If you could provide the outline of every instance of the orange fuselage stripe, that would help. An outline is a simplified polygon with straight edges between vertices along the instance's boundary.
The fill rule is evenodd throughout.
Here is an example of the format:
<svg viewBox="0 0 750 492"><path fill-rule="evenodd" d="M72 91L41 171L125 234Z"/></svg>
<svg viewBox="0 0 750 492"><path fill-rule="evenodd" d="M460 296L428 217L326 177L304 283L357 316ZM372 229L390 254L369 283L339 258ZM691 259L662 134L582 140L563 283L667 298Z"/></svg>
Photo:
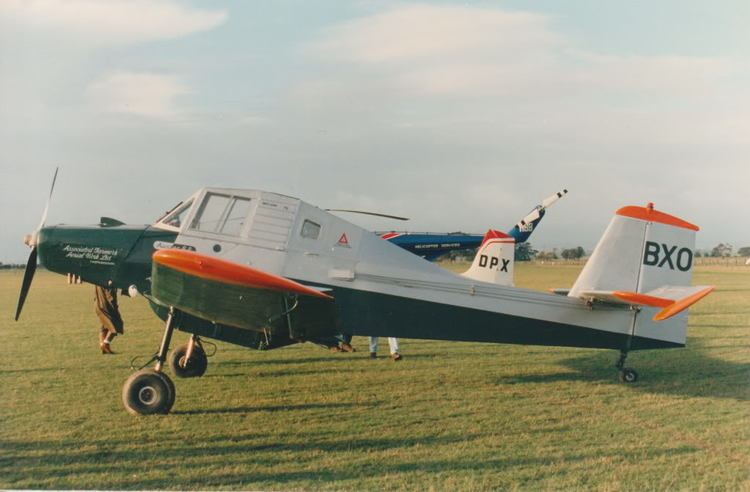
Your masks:
<svg viewBox="0 0 750 492"><path fill-rule="evenodd" d="M178 271L204 279L240 286L300 294L329 299L333 298L324 293L288 279L247 266L186 250L170 249L157 250L153 255L153 261L159 264Z"/></svg>
<svg viewBox="0 0 750 492"><path fill-rule="evenodd" d="M677 217L647 207L633 206L626 206L617 210L616 214L622 216L638 219L651 222L655 222L696 231L698 231L699 227Z"/></svg>

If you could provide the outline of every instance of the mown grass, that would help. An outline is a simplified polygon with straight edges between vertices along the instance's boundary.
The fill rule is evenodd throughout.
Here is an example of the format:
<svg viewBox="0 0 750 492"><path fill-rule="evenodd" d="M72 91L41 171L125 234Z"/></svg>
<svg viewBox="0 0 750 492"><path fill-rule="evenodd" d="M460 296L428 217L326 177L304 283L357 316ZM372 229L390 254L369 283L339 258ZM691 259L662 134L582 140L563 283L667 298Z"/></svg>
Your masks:
<svg viewBox="0 0 750 492"><path fill-rule="evenodd" d="M5 360L0 372L0 488L193 489L440 489L587 489L610 490L677 489L749 489L750 481L750 268L702 267L696 273L695 283L717 285L719 289L692 309L688 348L632 353L628 363L639 370L642 379L630 387L617 382L612 351L402 340L403 362L366 358L366 340L355 338L358 354L333 354L308 344L262 353L222 344L203 379L177 381L177 401L170 416L136 418L124 412L119 395L132 357L151 355L159 343L163 328L141 299L121 301L127 334L115 341L116 356L98 354L91 286L66 286L63 278L41 271L35 280L21 322L11 322L21 273L0 274L0 345ZM570 286L581 267L517 265L518 285L541 289Z"/></svg>

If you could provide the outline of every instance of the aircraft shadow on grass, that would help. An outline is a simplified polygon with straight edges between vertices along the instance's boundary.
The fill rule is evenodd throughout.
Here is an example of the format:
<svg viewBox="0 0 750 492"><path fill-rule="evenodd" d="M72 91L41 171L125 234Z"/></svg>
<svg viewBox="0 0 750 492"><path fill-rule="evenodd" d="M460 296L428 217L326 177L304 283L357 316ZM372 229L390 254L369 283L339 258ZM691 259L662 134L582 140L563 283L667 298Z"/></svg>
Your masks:
<svg viewBox="0 0 750 492"><path fill-rule="evenodd" d="M740 401L750 401L750 386L746 384L750 375L750 364L731 362L708 356L703 352L721 347L713 346L704 348L701 342L691 342L692 349L661 350L657 353L646 351L632 353L627 363L641 373L640 381L622 389L654 393L671 394L694 397L705 397L729 399ZM499 384L551 383L568 381L605 382L617 384L613 353L597 353L595 354L581 354L561 360L560 364L570 369L569 371L543 374L533 374L503 377L498 380ZM732 345L732 348L741 349L745 345ZM612 363L607 364L607 359L612 359Z"/></svg>
<svg viewBox="0 0 750 492"><path fill-rule="evenodd" d="M80 476L90 481L93 474L101 474L106 482L101 485L113 488L161 489L168 483L171 488L190 488L212 486L226 487L262 483L287 483L299 481L326 483L342 480L355 480L401 473L497 473L519 467L547 467L553 458L549 456L494 456L489 459L457 459L391 460L379 461L376 466L352 466L346 459L334 460L314 470L279 471L272 468L300 464L296 461L299 456L317 452L332 453L352 453L407 449L417 446L449 446L484 438L482 434L387 438L353 438L349 434L332 439L321 435L300 435L295 442L268 443L260 433L215 436L197 441L186 440L182 437L160 439L158 448L153 452L166 462L192 462L194 466L202 466L201 459L214 464L217 457L232 456L236 471L185 477L176 476L152 478L142 477L144 468L140 458L134 458L131 440L109 440L96 450L80 447L80 442L47 441L30 443L0 440L7 458L0 462L0 471L8 467L7 483L13 484L15 476L28 486L28 475L18 476L18 470L32 471L42 465L44 472L38 476L40 488L49 488L49 482L74 484ZM692 453L700 450L691 446L678 445L651 449L648 454L654 459ZM642 459L642 451L611 450L611 458L620 461L635 462ZM583 460L604 458L601 450L568 454L564 459L573 464ZM118 477L111 473L113 466L118 471Z"/></svg>
<svg viewBox="0 0 750 492"><path fill-rule="evenodd" d="M352 403L307 403L309 404L262 406L247 406L184 410L177 410L171 413L178 415L199 415L222 414L240 414L260 412L300 411L318 409L337 409L358 406Z"/></svg>

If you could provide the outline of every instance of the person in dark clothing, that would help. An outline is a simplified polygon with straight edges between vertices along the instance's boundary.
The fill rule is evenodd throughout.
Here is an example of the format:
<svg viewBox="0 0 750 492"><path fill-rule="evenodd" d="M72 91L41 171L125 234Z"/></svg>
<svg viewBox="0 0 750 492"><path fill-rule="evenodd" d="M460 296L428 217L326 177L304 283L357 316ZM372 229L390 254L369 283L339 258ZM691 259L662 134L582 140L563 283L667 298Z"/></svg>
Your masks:
<svg viewBox="0 0 750 492"><path fill-rule="evenodd" d="M95 288L95 311L101 323L99 339L102 354L111 354L115 353L111 349L111 343L115 336L124 332L124 323L119 312L116 289L107 287L102 287L97 285Z"/></svg>

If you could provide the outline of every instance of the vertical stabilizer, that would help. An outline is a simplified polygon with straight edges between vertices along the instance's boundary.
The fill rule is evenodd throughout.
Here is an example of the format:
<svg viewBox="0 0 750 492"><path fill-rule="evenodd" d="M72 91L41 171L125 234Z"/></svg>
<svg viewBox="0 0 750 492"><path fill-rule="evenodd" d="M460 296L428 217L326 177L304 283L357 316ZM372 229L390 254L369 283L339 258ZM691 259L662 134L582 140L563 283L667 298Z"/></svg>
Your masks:
<svg viewBox="0 0 750 492"><path fill-rule="evenodd" d="M655 210L650 203L647 207L627 206L618 210L568 295L574 297L585 297L585 292L606 291L623 291L643 293L665 286L690 286L696 232L698 227L674 216Z"/></svg>
<svg viewBox="0 0 750 492"><path fill-rule="evenodd" d="M512 236L496 230L489 230L485 235L481 245L478 249L476 255L470 268L461 275L476 280L500 285L513 286L513 265L515 246L515 240Z"/></svg>

